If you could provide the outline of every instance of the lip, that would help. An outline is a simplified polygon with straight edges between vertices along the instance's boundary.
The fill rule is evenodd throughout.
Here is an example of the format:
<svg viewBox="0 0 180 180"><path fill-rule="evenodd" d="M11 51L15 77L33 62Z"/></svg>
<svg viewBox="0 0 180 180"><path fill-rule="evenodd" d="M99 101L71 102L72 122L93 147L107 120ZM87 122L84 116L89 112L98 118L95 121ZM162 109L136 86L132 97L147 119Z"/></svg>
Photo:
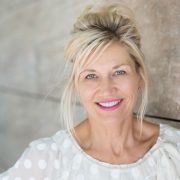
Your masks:
<svg viewBox="0 0 180 180"><path fill-rule="evenodd" d="M118 101L120 100L120 102L114 106L112 107L104 107L100 105L97 103L96 103L98 107L102 110L107 111L111 111L115 110L120 107L123 101L123 99L118 99L114 100L106 101L101 101L101 103L107 102Z"/></svg>

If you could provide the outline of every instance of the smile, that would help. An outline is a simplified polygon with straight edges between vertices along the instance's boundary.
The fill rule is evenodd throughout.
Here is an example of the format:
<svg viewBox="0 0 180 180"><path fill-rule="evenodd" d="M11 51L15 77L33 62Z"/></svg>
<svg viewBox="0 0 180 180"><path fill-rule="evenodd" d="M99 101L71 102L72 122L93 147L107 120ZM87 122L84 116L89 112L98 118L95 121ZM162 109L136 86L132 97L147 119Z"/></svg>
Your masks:
<svg viewBox="0 0 180 180"><path fill-rule="evenodd" d="M101 102L95 103L103 110L109 111L117 109L121 104L123 100L124 99L120 99L120 100L113 101Z"/></svg>

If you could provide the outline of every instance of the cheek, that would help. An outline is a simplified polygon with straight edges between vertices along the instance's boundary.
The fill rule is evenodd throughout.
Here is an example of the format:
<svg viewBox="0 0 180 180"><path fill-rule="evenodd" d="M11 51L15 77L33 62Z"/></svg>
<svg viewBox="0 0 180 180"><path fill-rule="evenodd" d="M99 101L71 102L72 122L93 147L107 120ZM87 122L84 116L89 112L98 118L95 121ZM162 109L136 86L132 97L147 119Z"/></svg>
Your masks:
<svg viewBox="0 0 180 180"><path fill-rule="evenodd" d="M83 105L89 104L87 103L94 101L92 100L93 98L93 93L92 88L87 88L90 86L86 86L82 85L84 86L79 86L79 92L78 90L79 94L80 100Z"/></svg>
<svg viewBox="0 0 180 180"><path fill-rule="evenodd" d="M122 83L122 80L118 85L118 86L123 93L124 94L128 96L133 96L137 94L139 85L137 79L131 78L133 79L129 78L131 79L125 79Z"/></svg>
<svg viewBox="0 0 180 180"><path fill-rule="evenodd" d="M133 78L131 79L125 79L127 80L122 83L121 82L121 86L119 83L120 90L122 94L123 93L124 98L126 99L125 108L127 111L132 110L133 110L134 107L137 101L138 93L138 81L133 79Z"/></svg>
<svg viewBox="0 0 180 180"><path fill-rule="evenodd" d="M95 91L95 88L96 90L98 86L98 82L96 81L80 81L78 86L79 88L79 95L80 93L82 97L87 97L88 99L88 95L90 98Z"/></svg>

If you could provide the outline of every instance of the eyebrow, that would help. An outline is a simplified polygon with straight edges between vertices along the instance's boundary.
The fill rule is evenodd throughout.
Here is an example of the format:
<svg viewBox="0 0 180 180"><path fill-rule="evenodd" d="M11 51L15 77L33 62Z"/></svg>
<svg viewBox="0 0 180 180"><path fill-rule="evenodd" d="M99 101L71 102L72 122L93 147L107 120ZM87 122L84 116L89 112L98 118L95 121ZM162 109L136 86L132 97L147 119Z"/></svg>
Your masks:
<svg viewBox="0 0 180 180"><path fill-rule="evenodd" d="M116 65L111 69L114 69L112 70L117 69L122 66L127 66L132 67L130 65L126 64L119 64L121 65ZM80 74L83 73L87 71L88 72L96 72L96 70L92 69L87 69L83 70Z"/></svg>
<svg viewBox="0 0 180 180"><path fill-rule="evenodd" d="M113 69L117 69L122 66L127 66L132 67L128 64L120 64L122 65L117 65L113 67Z"/></svg>
<svg viewBox="0 0 180 180"><path fill-rule="evenodd" d="M79 74L81 74L85 72L96 72L96 70L90 69L86 69L84 70Z"/></svg>

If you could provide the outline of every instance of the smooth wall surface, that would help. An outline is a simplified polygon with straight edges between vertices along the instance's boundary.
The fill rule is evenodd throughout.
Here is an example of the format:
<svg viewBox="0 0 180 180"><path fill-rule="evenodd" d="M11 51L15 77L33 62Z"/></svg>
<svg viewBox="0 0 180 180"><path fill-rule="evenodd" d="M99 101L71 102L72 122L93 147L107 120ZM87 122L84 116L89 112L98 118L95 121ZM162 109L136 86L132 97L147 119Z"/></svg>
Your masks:
<svg viewBox="0 0 180 180"><path fill-rule="evenodd" d="M63 56L63 47L65 42L72 27L74 20L84 5L90 3L108 2L108 0L100 1L84 0L68 0L64 1L60 0L0 0L0 172L1 172L12 166L19 157L30 142L35 139L52 135L57 131L63 127L59 117L59 108L60 96L63 89L63 85L66 80L63 75L65 60ZM178 0L158 0L160 1L152 0L148 1L144 0L125 0L126 4L130 6L135 12L140 28L142 35L142 46L146 58L146 62L150 76L150 82L149 105L147 113L149 115L167 118L180 119L180 82L179 39L180 35L179 28L179 15L180 5ZM82 107L77 106L78 114L75 121L78 122L83 118L83 112ZM168 123L176 127L180 127L179 122L175 123L163 120L162 123ZM151 120L159 122L158 118Z"/></svg>

